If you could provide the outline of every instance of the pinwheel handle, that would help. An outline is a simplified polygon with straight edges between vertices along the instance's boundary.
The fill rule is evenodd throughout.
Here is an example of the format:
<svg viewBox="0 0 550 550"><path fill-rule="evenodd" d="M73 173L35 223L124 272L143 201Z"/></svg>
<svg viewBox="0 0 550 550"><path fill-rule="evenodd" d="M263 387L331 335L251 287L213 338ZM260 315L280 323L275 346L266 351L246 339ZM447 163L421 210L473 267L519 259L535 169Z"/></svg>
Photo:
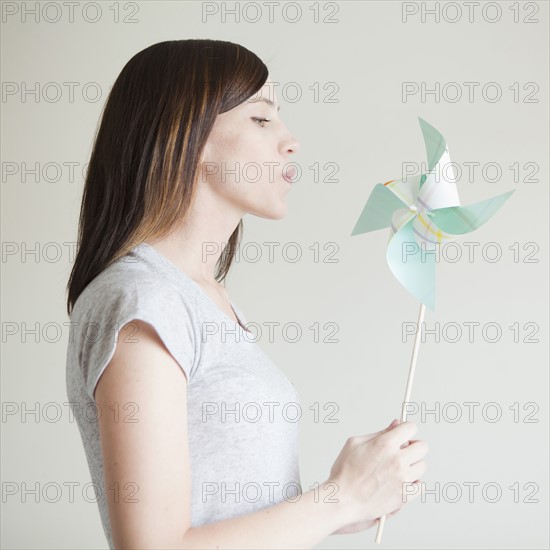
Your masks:
<svg viewBox="0 0 550 550"><path fill-rule="evenodd" d="M425 304L421 303L418 316L417 327L412 355L404 400L402 405L401 418L401 423L406 421L406 406L409 402L412 389L412 386L418 353L420 342L421 342L422 324L425 312ZM375 541L378 544L380 544L385 522L386 515L382 515L379 519Z"/></svg>
<svg viewBox="0 0 550 550"><path fill-rule="evenodd" d="M377 532L375 542L378 544L380 544L386 516L384 515L380 517L378 524Z"/></svg>

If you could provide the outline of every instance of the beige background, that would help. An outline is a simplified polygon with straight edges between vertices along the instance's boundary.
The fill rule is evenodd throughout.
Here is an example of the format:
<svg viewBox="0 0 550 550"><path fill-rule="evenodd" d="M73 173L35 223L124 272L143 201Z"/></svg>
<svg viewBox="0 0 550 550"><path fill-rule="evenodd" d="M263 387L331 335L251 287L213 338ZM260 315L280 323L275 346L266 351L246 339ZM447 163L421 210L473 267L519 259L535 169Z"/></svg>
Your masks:
<svg viewBox="0 0 550 550"><path fill-rule="evenodd" d="M347 436L379 430L400 414L413 339L401 341L402 322L415 322L419 304L394 279L385 261L386 231L350 237L353 226L374 184L401 177L402 162L424 162L425 152L417 116L423 117L446 136L453 162L479 163L471 182L465 174L457 185L464 205L516 188L516 192L488 224L459 242L478 242L473 263L466 259L438 264L436 312L427 311L427 328L441 327L440 343L430 337L421 347L412 398L432 410L438 402L444 416L408 416L419 424L418 436L430 443L426 489L440 488L440 501L417 499L387 523L382 543L387 548L548 548L548 66L548 2L521 2L493 2L484 14L479 4L470 23L466 5L459 3L463 16L453 23L456 8L440 2L440 22L428 14L424 23L420 11L434 3L375 2L299 3L303 14L293 23L296 7L275 7L272 23L264 3L251 3L248 21L214 15L203 21L202 11L213 3L176 2L100 3L103 15L93 24L94 6L76 6L73 23L64 4L54 2L39 22L21 16L25 3L4 2L2 29L2 403L2 547L7 548L107 548L95 502L86 502L84 489L90 478L79 434L65 404L65 357L69 332L65 310L65 287L72 260L67 243L75 243L84 168L107 92L128 58L149 45L167 39L214 38L238 42L257 53L269 66L272 79L278 82L282 118L300 140L302 176L288 195L289 215L278 222L246 216L244 245L260 247L261 259L235 263L227 284L231 296L251 321L281 323L270 343L266 329L259 344L296 384L302 400L301 468L304 490L325 479ZM474 100L445 98L412 96L402 100L402 82L439 84L477 82ZM358 534L328 537L318 548L374 548L375 529ZM293 241L302 249L302 259L292 263L280 250ZM503 91L501 100L492 103L480 91L492 81ZM303 336L292 344L293 329L284 338L280 326L298 322ZM502 171L499 181L489 181L480 170L496 166ZM503 252L500 261L490 262L480 251L491 241L486 253ZM39 97L21 95L22 87L39 87ZM479 323L473 343L468 340L468 322ZM21 175L24 162L29 170L38 162L41 173ZM471 423L465 402L479 402ZM478 483L473 502L468 502L468 483ZM251 22L253 6L263 9L259 22ZM271 263L267 242L280 243ZM502 328L500 341L490 343L495 325ZM496 485L502 489L501 499L491 503ZM323 342L337 326L336 343ZM38 252L20 257L23 246ZM456 402L463 418L452 423L456 410ZM498 406L503 417L489 422ZM524 101L534 89L536 104ZM121 22L134 11L135 23ZM21 411L35 408L38 412L23 417ZM419 11L403 20L403 10ZM92 101L97 88L103 93L98 101ZM463 491L453 504L456 485ZM311 327L318 322L320 342ZM453 343L458 325L463 336ZM72 176L66 164L76 163ZM118 6L121 21L113 21Z"/></svg>

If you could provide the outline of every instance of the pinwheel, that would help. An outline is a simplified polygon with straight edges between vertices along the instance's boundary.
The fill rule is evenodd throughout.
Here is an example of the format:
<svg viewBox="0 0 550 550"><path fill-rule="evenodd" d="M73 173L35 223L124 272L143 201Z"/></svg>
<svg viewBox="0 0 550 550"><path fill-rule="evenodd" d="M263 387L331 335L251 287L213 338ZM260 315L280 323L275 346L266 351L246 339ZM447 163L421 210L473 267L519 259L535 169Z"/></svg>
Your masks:
<svg viewBox="0 0 550 550"><path fill-rule="evenodd" d="M510 191L468 206L460 206L454 173L445 139L435 128L419 117L428 159L428 173L376 184L353 229L352 236L384 228L390 227L386 258L390 269L401 284L416 298L421 302L406 391L401 414L401 422L406 421L406 406L410 397L425 310L425 306L435 311L435 266L438 246L480 227L496 212L515 190ZM381 516L375 542L380 542L386 516Z"/></svg>

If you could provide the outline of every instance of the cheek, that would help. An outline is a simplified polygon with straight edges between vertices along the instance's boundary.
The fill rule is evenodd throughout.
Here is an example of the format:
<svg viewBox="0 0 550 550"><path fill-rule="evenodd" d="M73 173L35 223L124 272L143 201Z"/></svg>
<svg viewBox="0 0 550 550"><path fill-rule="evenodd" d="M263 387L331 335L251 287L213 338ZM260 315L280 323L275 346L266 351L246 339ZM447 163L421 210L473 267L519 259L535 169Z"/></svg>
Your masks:
<svg viewBox="0 0 550 550"><path fill-rule="evenodd" d="M272 165L274 161L273 156L269 156L264 145L255 140L235 136L235 139L219 144L210 157L211 162L209 166L210 173L217 169L214 178L221 183L236 184L240 187L246 184L251 184L263 182L274 182L281 171L282 166Z"/></svg>
<svg viewBox="0 0 550 550"><path fill-rule="evenodd" d="M216 192L242 200L256 201L263 196L276 192L275 186L281 183L282 165L273 164L276 160L274 150L268 143L267 136L261 135L261 130L253 126L248 127L239 120L239 124L220 124L214 128L209 138L203 163L207 172L203 172L203 178L215 186Z"/></svg>

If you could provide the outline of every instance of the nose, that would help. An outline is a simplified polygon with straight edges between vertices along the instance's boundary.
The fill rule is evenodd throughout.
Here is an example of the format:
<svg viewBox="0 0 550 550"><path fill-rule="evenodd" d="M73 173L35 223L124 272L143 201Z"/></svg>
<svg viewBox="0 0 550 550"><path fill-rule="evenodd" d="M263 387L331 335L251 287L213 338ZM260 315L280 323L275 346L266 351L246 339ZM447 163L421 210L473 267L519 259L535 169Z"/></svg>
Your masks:
<svg viewBox="0 0 550 550"><path fill-rule="evenodd" d="M301 146L299 142L294 136L290 136L284 145L284 151L287 153L297 153L300 149Z"/></svg>

